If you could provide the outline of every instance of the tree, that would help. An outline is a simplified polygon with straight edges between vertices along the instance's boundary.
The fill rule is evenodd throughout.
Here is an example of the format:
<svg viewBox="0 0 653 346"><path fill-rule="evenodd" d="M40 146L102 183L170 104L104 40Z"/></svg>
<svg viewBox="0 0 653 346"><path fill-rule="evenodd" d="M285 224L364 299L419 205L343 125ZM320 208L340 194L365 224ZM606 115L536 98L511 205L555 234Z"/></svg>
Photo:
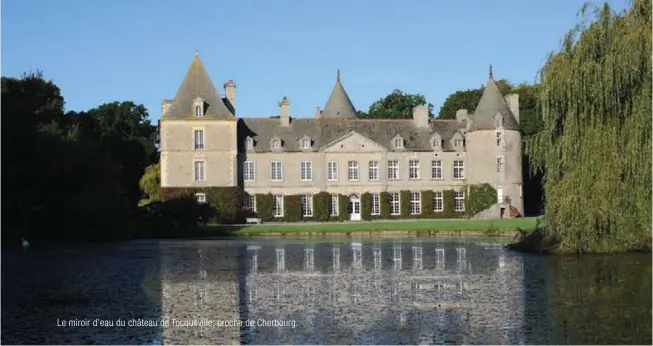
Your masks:
<svg viewBox="0 0 653 346"><path fill-rule="evenodd" d="M448 96L447 98L441 107L438 115L438 119L456 119L456 112L461 109L466 109L469 113L473 113L480 100L485 86L482 86L477 89L470 89L462 91L458 91ZM496 81L496 83L503 96L513 91L513 87L511 83L504 79Z"/></svg>
<svg viewBox="0 0 653 346"><path fill-rule="evenodd" d="M160 169L161 171L160 163L156 163L149 166L145 169L145 172L139 183L141 189L147 196L150 202L155 201L162 201L163 199L160 176Z"/></svg>
<svg viewBox="0 0 653 346"><path fill-rule="evenodd" d="M539 101L542 108L542 128L527 144L527 151L535 168L543 169L546 175L544 188L547 196L546 211L547 221L545 233L559 240L559 250L571 252L604 252L646 248L651 249L651 168L652 164L651 141L651 82L651 0L634 0L625 12L616 15L607 4L595 11L590 25L579 24L566 35L559 52L550 54L540 73L542 88ZM584 16L590 7L585 6L581 12Z"/></svg>
<svg viewBox="0 0 653 346"><path fill-rule="evenodd" d="M360 112L357 115L362 118L393 119L408 119L413 117L412 111L413 107L420 105L428 105L429 109L429 117L433 117L432 108L433 110L433 104L427 103L424 96L420 94L408 94L397 89L388 95L376 101L371 105L367 114Z"/></svg>

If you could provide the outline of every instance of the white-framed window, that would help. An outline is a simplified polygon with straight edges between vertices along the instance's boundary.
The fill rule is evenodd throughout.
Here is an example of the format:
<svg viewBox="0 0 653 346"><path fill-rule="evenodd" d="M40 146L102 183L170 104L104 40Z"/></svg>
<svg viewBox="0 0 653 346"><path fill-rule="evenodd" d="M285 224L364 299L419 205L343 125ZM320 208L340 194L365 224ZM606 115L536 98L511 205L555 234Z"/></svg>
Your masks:
<svg viewBox="0 0 653 346"><path fill-rule="evenodd" d="M254 149L254 140L252 138L248 137L245 141L245 148L246 150L250 150Z"/></svg>
<svg viewBox="0 0 653 346"><path fill-rule="evenodd" d="M273 213L274 211L274 217L283 217L284 213L284 199L282 195L275 195L274 198L274 208Z"/></svg>
<svg viewBox="0 0 653 346"><path fill-rule="evenodd" d="M454 142L454 147L457 148L462 148L463 146L463 140L461 139L455 139Z"/></svg>
<svg viewBox="0 0 653 346"><path fill-rule="evenodd" d="M203 204L207 202L206 198L206 194L204 193L196 193L195 196L197 203Z"/></svg>
<svg viewBox="0 0 653 346"><path fill-rule="evenodd" d="M464 161L462 160L455 160L453 163L453 175L454 179L463 179L465 178L464 169Z"/></svg>
<svg viewBox="0 0 653 346"><path fill-rule="evenodd" d="M400 149L404 147L404 140L401 138L395 138L394 141L394 147L398 149Z"/></svg>
<svg viewBox="0 0 653 346"><path fill-rule="evenodd" d="M498 186L496 190L497 192L497 203L503 203L504 201L504 197L503 188L502 186Z"/></svg>
<svg viewBox="0 0 653 346"><path fill-rule="evenodd" d="M394 192L396 193L390 193L390 215L397 216L395 215L400 215L401 211L400 210L400 193Z"/></svg>
<svg viewBox="0 0 653 346"><path fill-rule="evenodd" d="M495 118L495 126L498 128L502 128L504 125L504 120L503 116L499 116Z"/></svg>
<svg viewBox="0 0 653 346"><path fill-rule="evenodd" d="M271 147L273 150L277 150L281 149L281 140L279 139L273 139L271 143Z"/></svg>
<svg viewBox="0 0 653 346"><path fill-rule="evenodd" d="M311 139L307 138L305 138L301 140L301 148L304 149L310 149L311 147Z"/></svg>
<svg viewBox="0 0 653 346"><path fill-rule="evenodd" d="M431 171L432 179L443 179L443 174L442 176L443 169L441 160L432 160L431 163Z"/></svg>
<svg viewBox="0 0 653 346"><path fill-rule="evenodd" d="M502 148L504 145L503 132L499 131L497 131L496 134L496 146L500 148Z"/></svg>
<svg viewBox="0 0 653 346"><path fill-rule="evenodd" d="M194 164L194 173L195 181L197 182L201 182L205 181L205 162L203 161L195 161Z"/></svg>
<svg viewBox="0 0 653 346"><path fill-rule="evenodd" d="M464 199L464 195L465 195L464 191L454 191L454 210L460 212L465 210Z"/></svg>
<svg viewBox="0 0 653 346"><path fill-rule="evenodd" d="M300 162L300 180L303 181L311 181L312 179L312 162L308 161L304 161Z"/></svg>
<svg viewBox="0 0 653 346"><path fill-rule="evenodd" d="M330 181L337 181L338 179L338 162L334 161L330 161L327 165L327 180Z"/></svg>
<svg viewBox="0 0 653 346"><path fill-rule="evenodd" d="M204 111L202 106L200 105L196 105L195 110L195 116L198 117L203 117L204 115Z"/></svg>
<svg viewBox="0 0 653 346"><path fill-rule="evenodd" d="M371 181L375 181L379 180L379 161L373 160L372 160L368 162L368 179Z"/></svg>
<svg viewBox="0 0 653 346"><path fill-rule="evenodd" d="M243 206L255 212L256 212L256 199L255 195L246 193L244 197Z"/></svg>
<svg viewBox="0 0 653 346"><path fill-rule="evenodd" d="M380 194L376 193L372 193L374 194L371 194L372 199L371 202L371 215L380 215Z"/></svg>
<svg viewBox="0 0 653 346"><path fill-rule="evenodd" d="M410 211L411 215L417 215L421 213L421 193L419 192L411 192L410 207Z"/></svg>
<svg viewBox="0 0 653 346"><path fill-rule="evenodd" d="M302 216L305 217L312 217L313 215L313 196L311 195L303 195L301 196L301 200Z"/></svg>
<svg viewBox="0 0 653 346"><path fill-rule="evenodd" d="M204 131L202 130L194 130L194 148L195 150L199 150L204 149Z"/></svg>
<svg viewBox="0 0 653 346"><path fill-rule="evenodd" d="M387 165L388 180L398 180L399 178L399 161L397 160L388 160Z"/></svg>
<svg viewBox="0 0 653 346"><path fill-rule="evenodd" d="M250 182L255 181L255 162L251 161L245 161L243 164L243 177L244 181L246 181Z"/></svg>
<svg viewBox="0 0 653 346"><path fill-rule="evenodd" d="M410 160L409 163L409 179L420 179L420 161L418 160Z"/></svg>
<svg viewBox="0 0 653 346"><path fill-rule="evenodd" d="M280 161L271 161L270 164L270 168L271 172L270 173L271 181L282 181L283 179L283 163Z"/></svg>
<svg viewBox="0 0 653 346"><path fill-rule="evenodd" d="M352 181L356 181L359 180L359 165L358 161L348 161L348 180Z"/></svg>
<svg viewBox="0 0 653 346"><path fill-rule="evenodd" d="M505 156L497 156L496 159L496 169L498 173L503 173L505 168L504 157Z"/></svg>
<svg viewBox="0 0 653 346"><path fill-rule="evenodd" d="M442 142L440 138L435 138L433 139L432 140L432 146L434 149L438 149L441 148L441 144Z"/></svg>
<svg viewBox="0 0 653 346"><path fill-rule="evenodd" d="M519 197L522 198L523 198L523 185L521 184L519 184Z"/></svg>
<svg viewBox="0 0 653 346"><path fill-rule="evenodd" d="M444 210L443 205L443 192L441 191L434 191L434 197L433 204L435 213L436 212L441 212Z"/></svg>
<svg viewBox="0 0 653 346"><path fill-rule="evenodd" d="M338 216L339 214L339 197L337 194L333 194L330 196L329 205L329 215L332 216Z"/></svg>

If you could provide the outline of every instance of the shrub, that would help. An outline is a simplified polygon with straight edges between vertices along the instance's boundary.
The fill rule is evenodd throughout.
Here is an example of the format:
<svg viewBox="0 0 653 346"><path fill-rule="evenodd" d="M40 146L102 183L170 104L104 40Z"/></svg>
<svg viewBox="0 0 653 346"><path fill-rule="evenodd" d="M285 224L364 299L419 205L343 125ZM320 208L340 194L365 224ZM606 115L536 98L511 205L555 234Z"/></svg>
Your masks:
<svg viewBox="0 0 653 346"><path fill-rule="evenodd" d="M266 194L259 194L255 195L256 201L257 215L262 221L267 222L271 221L273 218L273 213L274 199L273 194L270 193Z"/></svg>
<svg viewBox="0 0 653 346"><path fill-rule="evenodd" d="M302 219L301 195L285 195L284 198L284 215L283 219L287 222L296 222Z"/></svg>
<svg viewBox="0 0 653 346"><path fill-rule="evenodd" d="M431 190L423 190L421 193L422 215L425 218L429 218L434 216L434 192Z"/></svg>
<svg viewBox="0 0 653 346"><path fill-rule="evenodd" d="M390 194L386 191L380 193L380 218L383 219L390 219Z"/></svg>
<svg viewBox="0 0 653 346"><path fill-rule="evenodd" d="M211 205L197 203L196 198L191 195L186 195L167 199L164 201L151 203L144 207L144 215L145 221L143 225L139 230L138 236L143 237L159 237L191 233L201 224L206 224L207 220L215 216L216 211Z"/></svg>
<svg viewBox="0 0 653 346"><path fill-rule="evenodd" d="M401 192L400 190L400 217L403 218L411 218L410 209L411 192L406 190L402 190Z"/></svg>
<svg viewBox="0 0 653 346"><path fill-rule="evenodd" d="M200 193L206 193L207 203L217 210L217 222L226 224L239 222L239 209L243 206L244 192L240 187L203 187L199 188L163 188L162 195L165 201L177 198L186 197L192 197L195 201L195 194Z"/></svg>
<svg viewBox="0 0 653 346"><path fill-rule="evenodd" d="M367 192L362 194L361 199L361 215L362 219L367 221L371 220L372 216L371 217L372 196L370 193Z"/></svg>
<svg viewBox="0 0 653 346"><path fill-rule="evenodd" d="M465 200L465 214L469 217L473 216L489 208L493 205L497 203L497 191L489 183L484 183L482 184L474 185L470 186L469 191Z"/></svg>
<svg viewBox="0 0 653 346"><path fill-rule="evenodd" d="M330 216L329 210L329 206L331 195L326 192L321 192L314 195L313 198L313 204L314 202L313 209L314 217L313 217L315 221L328 221Z"/></svg>
<svg viewBox="0 0 653 346"><path fill-rule="evenodd" d="M349 218L348 208L349 206L349 197L345 195L339 194L338 197L339 205L338 203L339 211L338 220L342 222L343 221L347 221Z"/></svg>

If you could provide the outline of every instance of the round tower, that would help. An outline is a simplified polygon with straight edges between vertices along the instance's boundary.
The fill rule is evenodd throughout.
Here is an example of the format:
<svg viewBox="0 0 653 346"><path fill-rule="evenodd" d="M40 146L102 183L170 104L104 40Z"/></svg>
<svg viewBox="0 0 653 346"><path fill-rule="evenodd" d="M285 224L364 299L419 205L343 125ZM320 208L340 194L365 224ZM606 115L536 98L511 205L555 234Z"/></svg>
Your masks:
<svg viewBox="0 0 653 346"><path fill-rule="evenodd" d="M481 98L473 114L468 116L467 123L466 144L468 163L467 181L469 185L488 183L492 185L497 191L498 214L493 216L509 218L511 206L516 208L520 215L524 215L522 183L522 168L521 135L519 127L519 97L515 94L507 95L504 99L493 78L492 67L490 66L489 78Z"/></svg>

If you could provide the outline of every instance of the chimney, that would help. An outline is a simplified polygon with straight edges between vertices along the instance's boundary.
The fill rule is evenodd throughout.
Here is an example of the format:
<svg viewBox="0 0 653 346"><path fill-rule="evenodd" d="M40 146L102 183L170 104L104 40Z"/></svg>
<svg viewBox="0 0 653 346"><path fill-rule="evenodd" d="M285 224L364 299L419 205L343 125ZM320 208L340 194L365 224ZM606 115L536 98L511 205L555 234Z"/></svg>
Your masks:
<svg viewBox="0 0 653 346"><path fill-rule="evenodd" d="M322 113L320 109L320 107L316 107L315 118L317 118L321 117L321 113Z"/></svg>
<svg viewBox="0 0 653 346"><path fill-rule="evenodd" d="M286 127L290 125L290 102L286 96L285 95L279 104L280 108L280 118L281 126L286 126Z"/></svg>
<svg viewBox="0 0 653 346"><path fill-rule="evenodd" d="M461 123L468 120L468 113L466 109L460 109L456 111L456 120L460 123Z"/></svg>
<svg viewBox="0 0 653 346"><path fill-rule="evenodd" d="M165 114L168 110L170 107L172 103L172 100L166 99L165 98L162 102L161 107L162 114Z"/></svg>
<svg viewBox="0 0 653 346"><path fill-rule="evenodd" d="M519 105L519 95L517 94L509 94L505 96L506 103L514 116L514 117L518 124L520 122Z"/></svg>
<svg viewBox="0 0 653 346"><path fill-rule="evenodd" d="M413 117L413 121L416 127L425 128L425 127L429 127L429 110L427 105L419 105L412 108Z"/></svg>
<svg viewBox="0 0 653 346"><path fill-rule="evenodd" d="M236 106L235 93L236 84L233 80L229 80L223 84L225 91L225 96L226 98L229 102L231 106L231 109L234 110L234 115L235 113Z"/></svg>

